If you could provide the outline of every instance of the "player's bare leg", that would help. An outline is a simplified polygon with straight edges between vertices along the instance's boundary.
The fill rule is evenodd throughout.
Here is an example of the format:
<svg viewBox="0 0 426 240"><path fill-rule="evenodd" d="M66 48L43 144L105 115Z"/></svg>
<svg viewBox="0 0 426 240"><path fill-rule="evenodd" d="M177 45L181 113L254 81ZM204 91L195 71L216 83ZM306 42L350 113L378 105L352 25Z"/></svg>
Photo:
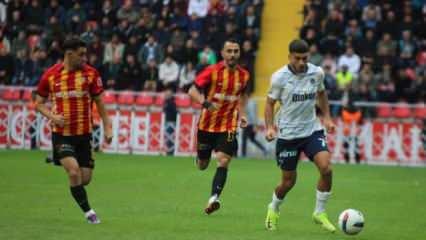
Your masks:
<svg viewBox="0 0 426 240"><path fill-rule="evenodd" d="M82 178L82 183L85 187L86 186L91 182L92 177L93 169L89 168L86 168L82 167L81 169L80 167Z"/></svg>
<svg viewBox="0 0 426 240"><path fill-rule="evenodd" d="M316 199L316 204L315 209L313 215L313 219L316 223L321 224L323 228L330 232L333 232L337 229L331 223L328 219L327 215L325 211L325 206L329 197L331 196L332 178L331 156L328 151L321 151L314 156L314 161L319 171L320 175L317 186Z"/></svg>
<svg viewBox="0 0 426 240"><path fill-rule="evenodd" d="M213 179L211 196L205 209L206 214L210 214L214 212L220 208L220 206L219 197L224 187L226 182L227 176L228 167L231 161L231 156L226 154L222 152L217 152L216 156L218 163L218 167L217 167L215 175Z"/></svg>
<svg viewBox="0 0 426 240"><path fill-rule="evenodd" d="M196 165L199 170L204 170L208 168L210 162L210 158L208 159L200 159L198 156L195 161L196 161Z"/></svg>
<svg viewBox="0 0 426 240"><path fill-rule="evenodd" d="M85 216L89 223L96 224L100 223L100 221L97 217L95 212L91 209L89 204L86 191L83 184L83 177L82 170L79 165L76 159L72 157L66 157L60 160L60 161L66 172L69 178L70 186L70 190L73 197L85 214Z"/></svg>
<svg viewBox="0 0 426 240"><path fill-rule="evenodd" d="M268 205L268 209L267 216L265 222L265 226L267 230L277 230L277 224L279 216L280 207L287 193L292 189L296 182L297 177L297 173L294 169L293 171L282 170L282 176L280 184L276 187L273 194L271 203Z"/></svg>

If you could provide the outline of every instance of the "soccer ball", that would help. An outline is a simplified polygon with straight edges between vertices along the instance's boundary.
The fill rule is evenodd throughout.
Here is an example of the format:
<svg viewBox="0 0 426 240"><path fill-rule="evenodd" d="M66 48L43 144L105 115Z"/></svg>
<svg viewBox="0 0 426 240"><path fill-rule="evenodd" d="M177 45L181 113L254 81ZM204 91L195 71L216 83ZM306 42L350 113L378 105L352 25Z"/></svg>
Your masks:
<svg viewBox="0 0 426 240"><path fill-rule="evenodd" d="M345 233L349 235L353 235L357 234L363 229L364 225L364 217L362 213L360 211L352 209L345 209L340 215L338 221L339 226L341 230Z"/></svg>

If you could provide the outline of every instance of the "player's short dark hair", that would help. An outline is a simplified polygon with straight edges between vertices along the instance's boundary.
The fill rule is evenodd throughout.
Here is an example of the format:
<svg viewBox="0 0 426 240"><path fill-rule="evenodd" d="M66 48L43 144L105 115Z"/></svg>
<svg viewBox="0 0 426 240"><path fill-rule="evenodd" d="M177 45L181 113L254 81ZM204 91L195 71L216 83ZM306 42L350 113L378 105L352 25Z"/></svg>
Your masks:
<svg viewBox="0 0 426 240"><path fill-rule="evenodd" d="M230 38L228 39L223 42L222 49L224 49L225 45L227 42L236 44L240 45L239 41L237 39L233 38Z"/></svg>
<svg viewBox="0 0 426 240"><path fill-rule="evenodd" d="M293 40L289 45L289 52L292 53L307 53L309 50L309 45L305 40L299 39L295 39L297 40Z"/></svg>
<svg viewBox="0 0 426 240"><path fill-rule="evenodd" d="M62 49L64 52L68 50L76 50L81 47L87 47L85 42L80 39L76 37L71 37L73 38L66 39L63 43Z"/></svg>

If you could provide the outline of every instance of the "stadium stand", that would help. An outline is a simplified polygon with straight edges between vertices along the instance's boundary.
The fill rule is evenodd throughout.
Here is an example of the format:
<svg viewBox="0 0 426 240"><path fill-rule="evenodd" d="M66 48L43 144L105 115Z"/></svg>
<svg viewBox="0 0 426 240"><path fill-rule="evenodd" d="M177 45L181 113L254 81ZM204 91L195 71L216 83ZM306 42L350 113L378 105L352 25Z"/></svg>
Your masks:
<svg viewBox="0 0 426 240"><path fill-rule="evenodd" d="M426 41L425 37L426 17L426 5L424 1L410 0L395 1L375 0L364 1L356 0L341 1L337 0L306 0L303 11L304 17L304 23L300 31L300 36L313 46L310 51L314 56L315 63L332 70L328 84L334 86L345 80L349 85L334 89L331 95L340 98L345 91L351 91L356 101L399 102L406 102L411 103L424 102L426 97ZM398 107L395 112L400 118L409 115L405 108ZM345 67L350 75L345 78L341 77ZM387 115L388 111L380 107L379 113Z"/></svg>
<svg viewBox="0 0 426 240"><path fill-rule="evenodd" d="M78 36L88 43L88 63L100 70L106 88L114 90L130 90L134 91L149 90L161 90L168 85L182 92L195 79L195 73L200 71L206 66L220 60L220 43L225 39L230 37L238 39L244 47L241 63L253 73L255 57L260 35L260 22L263 4L263 0L169 0L165 1L143 0L32 0L28 1L12 0L0 4L0 85L35 86L43 71L50 65L61 59L60 41L71 36ZM163 79L159 77L159 72L177 71L181 72L172 79ZM169 68L164 62L169 57L178 67ZM253 91L254 78L248 90Z"/></svg>

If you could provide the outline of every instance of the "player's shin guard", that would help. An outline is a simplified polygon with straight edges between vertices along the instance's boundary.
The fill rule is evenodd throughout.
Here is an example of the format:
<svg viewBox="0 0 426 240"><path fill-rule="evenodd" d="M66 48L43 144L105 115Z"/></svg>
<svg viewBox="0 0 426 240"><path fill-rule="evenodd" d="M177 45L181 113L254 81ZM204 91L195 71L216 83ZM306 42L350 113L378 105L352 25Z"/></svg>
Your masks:
<svg viewBox="0 0 426 240"><path fill-rule="evenodd" d="M228 169L224 167L218 167L216 170L215 177L214 175L212 186L211 196L217 195L215 196L219 197L224 187L227 177L227 173Z"/></svg>
<svg viewBox="0 0 426 240"><path fill-rule="evenodd" d="M87 196L87 194L83 185L77 185L79 186L70 187L70 190L72 195L77 203L83 211L83 212L87 212L92 208L90 208Z"/></svg>

